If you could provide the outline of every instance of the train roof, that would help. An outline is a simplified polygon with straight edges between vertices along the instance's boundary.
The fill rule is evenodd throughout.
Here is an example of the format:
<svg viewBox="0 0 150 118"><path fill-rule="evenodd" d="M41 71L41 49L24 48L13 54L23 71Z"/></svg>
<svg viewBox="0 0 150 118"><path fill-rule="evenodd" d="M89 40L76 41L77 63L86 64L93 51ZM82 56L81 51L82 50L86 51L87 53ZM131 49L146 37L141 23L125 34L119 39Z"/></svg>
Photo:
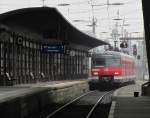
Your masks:
<svg viewBox="0 0 150 118"><path fill-rule="evenodd" d="M94 57L98 57L102 56L107 55L119 56L124 57L133 58L133 56L120 52L112 51L106 51L102 53L96 53L91 56Z"/></svg>

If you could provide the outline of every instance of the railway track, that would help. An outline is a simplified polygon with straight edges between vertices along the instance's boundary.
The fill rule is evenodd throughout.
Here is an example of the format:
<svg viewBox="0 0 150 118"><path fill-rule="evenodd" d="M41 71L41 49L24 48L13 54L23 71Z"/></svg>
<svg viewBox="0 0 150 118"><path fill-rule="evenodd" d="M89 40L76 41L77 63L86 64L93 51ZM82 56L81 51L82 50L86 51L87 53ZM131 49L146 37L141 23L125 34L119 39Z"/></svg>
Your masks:
<svg viewBox="0 0 150 118"><path fill-rule="evenodd" d="M47 116L45 118L93 118L94 115L94 118L97 118L95 117L97 114L104 114L96 111L103 111L104 110L104 108L101 108L101 106L102 104L101 103L105 102L105 98L106 100L110 99L111 95L113 91L109 91L109 92L92 91L85 94L73 100L74 100L66 104L53 112L51 113ZM103 110L100 110L100 109L103 109ZM99 110L96 109L99 109ZM99 115L98 116L99 116Z"/></svg>

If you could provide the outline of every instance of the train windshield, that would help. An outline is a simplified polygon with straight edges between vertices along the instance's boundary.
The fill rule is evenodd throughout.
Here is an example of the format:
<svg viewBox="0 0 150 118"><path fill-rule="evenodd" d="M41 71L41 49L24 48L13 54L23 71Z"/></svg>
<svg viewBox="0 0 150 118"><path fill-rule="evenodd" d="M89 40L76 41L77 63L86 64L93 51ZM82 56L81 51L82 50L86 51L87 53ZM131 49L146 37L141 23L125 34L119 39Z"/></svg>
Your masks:
<svg viewBox="0 0 150 118"><path fill-rule="evenodd" d="M109 56L103 56L95 58L93 58L92 65L94 67L120 67L121 63L120 65L120 58L115 56L111 56L113 55Z"/></svg>

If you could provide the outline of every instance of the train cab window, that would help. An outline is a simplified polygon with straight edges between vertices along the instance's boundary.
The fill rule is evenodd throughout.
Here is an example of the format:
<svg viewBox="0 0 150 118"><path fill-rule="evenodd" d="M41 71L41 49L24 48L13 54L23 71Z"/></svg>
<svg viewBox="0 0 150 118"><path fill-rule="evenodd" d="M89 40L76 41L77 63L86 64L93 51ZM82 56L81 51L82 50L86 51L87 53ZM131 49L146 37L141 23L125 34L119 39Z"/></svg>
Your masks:
<svg viewBox="0 0 150 118"><path fill-rule="evenodd" d="M92 67L120 67L121 66L121 62L119 57L109 56L102 56L102 57L91 59L93 60L92 65Z"/></svg>
<svg viewBox="0 0 150 118"><path fill-rule="evenodd" d="M105 59L103 58L96 58L98 59L93 59L93 64L91 64L95 67L104 67L105 65Z"/></svg>
<svg viewBox="0 0 150 118"><path fill-rule="evenodd" d="M119 67L120 65L120 59L116 57L109 57L111 58L106 58L105 64L106 62L106 66L110 67L114 66L112 67L116 66L114 67Z"/></svg>

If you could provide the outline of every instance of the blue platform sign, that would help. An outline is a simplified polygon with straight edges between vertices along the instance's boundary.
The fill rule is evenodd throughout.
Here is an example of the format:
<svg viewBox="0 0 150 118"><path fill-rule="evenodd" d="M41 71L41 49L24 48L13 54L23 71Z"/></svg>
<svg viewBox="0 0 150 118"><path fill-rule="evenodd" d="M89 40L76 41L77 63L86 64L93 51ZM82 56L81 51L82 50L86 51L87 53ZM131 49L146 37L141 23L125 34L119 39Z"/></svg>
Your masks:
<svg viewBox="0 0 150 118"><path fill-rule="evenodd" d="M64 45L58 44L54 45L49 45L43 46L43 50L44 52L53 53L64 53Z"/></svg>

